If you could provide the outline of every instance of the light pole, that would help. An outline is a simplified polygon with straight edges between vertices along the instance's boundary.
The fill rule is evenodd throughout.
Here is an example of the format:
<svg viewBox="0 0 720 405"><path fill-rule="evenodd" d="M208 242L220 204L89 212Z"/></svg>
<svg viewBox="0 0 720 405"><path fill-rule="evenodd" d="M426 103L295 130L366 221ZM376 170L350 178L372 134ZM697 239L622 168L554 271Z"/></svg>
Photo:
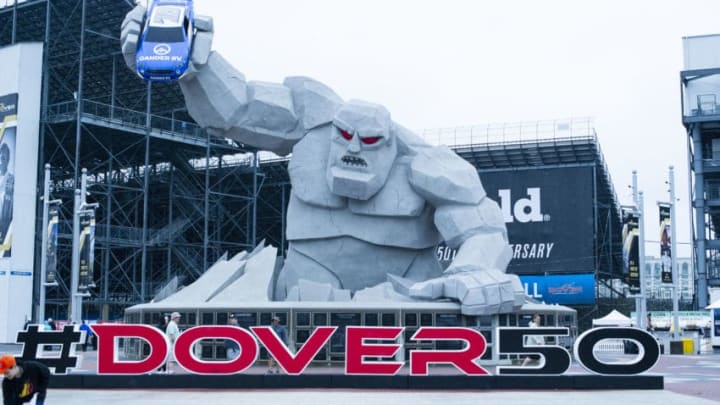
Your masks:
<svg viewBox="0 0 720 405"><path fill-rule="evenodd" d="M644 293L646 289L644 272L645 262L645 256L644 219L644 192L638 191L637 178L637 171L633 170L632 175L632 181L633 201L635 205L638 218L638 259L640 291L638 295L635 296L636 300L636 326L644 330L646 326L646 298Z"/></svg>
<svg viewBox="0 0 720 405"><path fill-rule="evenodd" d="M641 190L638 194L638 212L639 244L638 248L639 258L639 268L640 290L639 301L640 305L637 311L637 316L638 318L636 324L638 328L646 329L646 306L647 302L645 293L646 289L645 280L645 237L644 226L645 222L644 215L644 194Z"/></svg>
<svg viewBox="0 0 720 405"><path fill-rule="evenodd" d="M46 292L46 287L57 286L57 282L48 283L46 278L47 274L47 262L48 242L49 208L51 204L61 204L63 200L49 200L50 196L51 175L50 173L51 165L46 163L45 168L43 203L41 255L39 301L36 316L36 322L41 323L45 318Z"/></svg>
<svg viewBox="0 0 720 405"><path fill-rule="evenodd" d="M98 203L88 204L84 201L87 193L87 169L83 168L82 172L81 189L76 189L74 199L73 230L72 264L71 267L71 293L70 304L71 312L70 321L81 323L82 319L82 298L90 295L86 292L80 293L79 288L80 260L80 216L98 207Z"/></svg>
<svg viewBox="0 0 720 405"><path fill-rule="evenodd" d="M673 337L680 332L679 325L679 304L678 300L679 292L679 283L677 267L677 247L676 234L675 211L676 202L674 182L674 167L669 165L669 177L670 209L670 228L671 234L670 238L671 246L671 267L673 282L672 294L673 306Z"/></svg>

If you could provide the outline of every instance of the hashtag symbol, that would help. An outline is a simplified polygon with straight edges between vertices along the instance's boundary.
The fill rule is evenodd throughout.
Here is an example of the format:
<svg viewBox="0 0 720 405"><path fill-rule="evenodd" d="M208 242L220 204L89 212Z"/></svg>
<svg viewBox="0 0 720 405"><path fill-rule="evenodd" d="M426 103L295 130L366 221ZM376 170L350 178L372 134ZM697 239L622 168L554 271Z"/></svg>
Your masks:
<svg viewBox="0 0 720 405"><path fill-rule="evenodd" d="M30 325L27 330L18 332L17 338L16 342L24 345L22 354L20 360L31 360L40 362L53 369L56 374L67 374L68 369L77 367L78 358L74 356L75 352L75 344L81 343L82 332L74 330L74 325L65 325L62 331L39 331L38 325ZM62 345L62 349L59 357L50 357L38 356L38 348L46 344Z"/></svg>

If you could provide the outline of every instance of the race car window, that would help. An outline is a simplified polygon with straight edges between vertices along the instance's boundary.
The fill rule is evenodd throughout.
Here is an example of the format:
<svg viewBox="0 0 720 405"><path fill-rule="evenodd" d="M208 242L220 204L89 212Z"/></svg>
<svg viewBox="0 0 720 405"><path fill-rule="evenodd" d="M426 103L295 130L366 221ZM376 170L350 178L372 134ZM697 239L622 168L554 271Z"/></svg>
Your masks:
<svg viewBox="0 0 720 405"><path fill-rule="evenodd" d="M181 27L184 19L184 8L175 6L158 6L153 11L149 25L152 27Z"/></svg>
<svg viewBox="0 0 720 405"><path fill-rule="evenodd" d="M150 27L147 32L146 38L146 42L161 42L165 43L180 42L185 42L185 36L182 27L168 28Z"/></svg>

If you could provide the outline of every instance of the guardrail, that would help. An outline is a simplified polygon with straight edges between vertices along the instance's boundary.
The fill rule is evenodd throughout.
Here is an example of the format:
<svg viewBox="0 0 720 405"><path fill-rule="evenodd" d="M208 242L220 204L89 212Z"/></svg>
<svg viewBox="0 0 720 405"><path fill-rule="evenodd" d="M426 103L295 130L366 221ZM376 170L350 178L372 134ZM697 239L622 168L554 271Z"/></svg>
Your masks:
<svg viewBox="0 0 720 405"><path fill-rule="evenodd" d="M120 107L88 100L82 100L82 116L111 124L132 128L142 131L147 129L147 117L145 113ZM229 146L230 144L225 138L208 137L205 131L196 124L162 116L150 115L150 131L155 134L161 134L175 138L183 139L194 142L205 142L209 139L211 144L217 146ZM69 101L46 106L46 120L50 122L60 122L72 119L77 116L77 101Z"/></svg>

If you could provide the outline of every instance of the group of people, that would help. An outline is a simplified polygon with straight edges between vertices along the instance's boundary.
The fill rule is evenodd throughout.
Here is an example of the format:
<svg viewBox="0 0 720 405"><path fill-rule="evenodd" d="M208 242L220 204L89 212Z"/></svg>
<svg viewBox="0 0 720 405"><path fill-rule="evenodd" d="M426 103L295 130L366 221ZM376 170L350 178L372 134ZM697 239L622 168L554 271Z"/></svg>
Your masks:
<svg viewBox="0 0 720 405"><path fill-rule="evenodd" d="M286 345L288 344L287 328L281 324L281 319L275 315L272 319L272 323L271 327L280 340ZM233 360L239 356L240 352L240 348L237 342L231 339L226 339L224 343L226 354L226 360ZM279 367L272 356L269 356L268 361L268 367L267 374L280 374L280 371ZM231 313L226 324L232 326L239 327L237 318Z"/></svg>
<svg viewBox="0 0 720 405"><path fill-rule="evenodd" d="M79 328L80 331L85 333L83 342L79 346L84 353L89 346L92 350L96 350L96 340L92 329L86 320L83 320ZM51 317L42 322L42 331L54 331L59 329L57 324ZM23 327L23 330L27 330L29 326L36 323L32 319L26 318L26 321ZM51 350L52 345L45 345L45 350ZM77 322L72 322L74 326Z"/></svg>
<svg viewBox="0 0 720 405"><path fill-rule="evenodd" d="M157 371L160 373L172 373L172 370L168 368L168 363L174 362L173 352L175 342L181 333L178 324L181 318L181 314L177 312L173 312L170 316L165 315L157 326L157 328L165 332L170 344L169 350L171 354L167 362L162 365ZM229 339L225 339L224 346L227 360L235 360L240 354L240 346L235 340ZM288 337L287 328L280 323L281 319L275 315L272 319L272 328L282 342L287 345L288 341ZM279 374L280 370L274 359L270 356L268 362L268 374ZM237 318L233 314L229 314L227 322L227 325L232 326L239 327Z"/></svg>

